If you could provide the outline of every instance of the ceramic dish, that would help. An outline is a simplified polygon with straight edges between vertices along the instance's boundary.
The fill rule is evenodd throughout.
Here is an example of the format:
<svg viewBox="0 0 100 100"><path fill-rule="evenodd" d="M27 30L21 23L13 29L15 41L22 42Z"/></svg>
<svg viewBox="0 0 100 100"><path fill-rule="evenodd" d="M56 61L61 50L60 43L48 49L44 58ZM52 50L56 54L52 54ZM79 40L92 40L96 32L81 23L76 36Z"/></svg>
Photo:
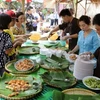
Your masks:
<svg viewBox="0 0 100 100"><path fill-rule="evenodd" d="M15 69L19 71L27 71L31 69L35 66L33 61L29 59L20 59L22 60L18 60L14 65Z"/></svg>
<svg viewBox="0 0 100 100"><path fill-rule="evenodd" d="M84 85L90 89L95 90L100 90L100 78L93 76L87 76L82 79L84 80L82 80Z"/></svg>
<svg viewBox="0 0 100 100"><path fill-rule="evenodd" d="M74 63L78 56L79 55L73 54L68 54L67 60L71 63ZM73 57L73 58L72 59L72 57Z"/></svg>
<svg viewBox="0 0 100 100"><path fill-rule="evenodd" d="M5 68L8 72L15 74L19 74L17 75L22 74L27 74L37 71L39 67L39 64L35 63L35 66L31 69L27 71L19 71L15 69L14 65L16 62L16 60L12 60L14 61L9 61L11 62L6 63Z"/></svg>

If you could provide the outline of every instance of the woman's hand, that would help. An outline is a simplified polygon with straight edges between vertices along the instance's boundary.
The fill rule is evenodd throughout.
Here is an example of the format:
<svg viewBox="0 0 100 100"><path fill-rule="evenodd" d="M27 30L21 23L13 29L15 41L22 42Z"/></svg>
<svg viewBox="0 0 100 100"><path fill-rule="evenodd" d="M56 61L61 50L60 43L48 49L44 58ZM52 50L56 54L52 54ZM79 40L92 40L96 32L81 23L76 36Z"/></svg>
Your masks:
<svg viewBox="0 0 100 100"><path fill-rule="evenodd" d="M4 52L7 54L8 54L13 51L11 50L14 48L9 48L11 49L8 49Z"/></svg>
<svg viewBox="0 0 100 100"><path fill-rule="evenodd" d="M91 55L93 53L89 52L86 52L81 54L79 55Z"/></svg>
<svg viewBox="0 0 100 100"><path fill-rule="evenodd" d="M89 59L93 59L94 57L94 55L90 52L86 52L79 55L82 57L86 57L84 56L89 57Z"/></svg>
<svg viewBox="0 0 100 100"><path fill-rule="evenodd" d="M22 44L23 43L27 40L20 38L19 38L13 42L13 47L16 48L17 46L21 46Z"/></svg>

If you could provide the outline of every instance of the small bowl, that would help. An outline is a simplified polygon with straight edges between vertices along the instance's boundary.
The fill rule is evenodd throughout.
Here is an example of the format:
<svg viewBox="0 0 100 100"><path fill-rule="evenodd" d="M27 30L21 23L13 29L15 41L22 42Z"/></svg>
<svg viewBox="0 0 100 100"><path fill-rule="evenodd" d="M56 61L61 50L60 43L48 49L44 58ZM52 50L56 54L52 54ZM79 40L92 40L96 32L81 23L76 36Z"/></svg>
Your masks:
<svg viewBox="0 0 100 100"><path fill-rule="evenodd" d="M22 60L18 60L14 65L15 69L19 71L23 71L21 72L27 71L31 69L35 66L33 61L29 59L20 59ZM29 68L27 69L19 69L17 66L17 64L22 62L23 61L26 60L31 61L29 62L33 65Z"/></svg>

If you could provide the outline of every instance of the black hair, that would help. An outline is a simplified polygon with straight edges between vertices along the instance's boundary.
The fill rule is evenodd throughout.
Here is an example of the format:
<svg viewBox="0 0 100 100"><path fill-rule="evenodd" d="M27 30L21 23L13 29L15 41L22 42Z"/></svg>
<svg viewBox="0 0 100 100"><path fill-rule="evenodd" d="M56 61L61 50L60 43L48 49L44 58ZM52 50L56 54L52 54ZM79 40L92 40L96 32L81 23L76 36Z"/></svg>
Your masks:
<svg viewBox="0 0 100 100"><path fill-rule="evenodd" d="M17 12L16 15L16 22L18 22L18 17L22 15L24 15L24 13L22 12Z"/></svg>
<svg viewBox="0 0 100 100"><path fill-rule="evenodd" d="M100 13L98 14L96 14L93 19L93 25L95 25L95 24L100 26Z"/></svg>
<svg viewBox="0 0 100 100"><path fill-rule="evenodd" d="M34 8L30 6L27 8L27 11L29 11Z"/></svg>
<svg viewBox="0 0 100 100"><path fill-rule="evenodd" d="M69 16L72 16L71 11L70 13L69 9L63 9L59 14L59 16L67 16L65 15Z"/></svg>
<svg viewBox="0 0 100 100"><path fill-rule="evenodd" d="M1 30L6 29L8 29L8 26L9 24L12 20L10 16L4 13L3 13L1 14L0 15L0 28Z"/></svg>
<svg viewBox="0 0 100 100"><path fill-rule="evenodd" d="M89 16L83 15L79 18L79 22L82 21L86 23L88 25L92 24L91 23L91 18Z"/></svg>
<svg viewBox="0 0 100 100"><path fill-rule="evenodd" d="M74 9L73 8L69 8L70 13L73 15L74 13Z"/></svg>

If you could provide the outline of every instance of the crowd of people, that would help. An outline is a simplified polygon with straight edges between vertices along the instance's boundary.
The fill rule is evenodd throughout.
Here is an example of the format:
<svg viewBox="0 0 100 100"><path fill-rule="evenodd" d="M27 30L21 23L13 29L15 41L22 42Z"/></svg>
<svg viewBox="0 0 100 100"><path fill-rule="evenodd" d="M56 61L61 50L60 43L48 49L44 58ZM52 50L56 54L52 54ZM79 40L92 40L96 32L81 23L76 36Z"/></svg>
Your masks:
<svg viewBox="0 0 100 100"><path fill-rule="evenodd" d="M93 21L94 27L95 25L95 30L91 28L91 18L89 16L85 15L83 15L78 19L72 16L72 14L69 9L63 9L60 13L59 15L62 17L63 21L63 23L59 25L52 30L51 29L50 35L52 35L55 31L62 30L63 30L62 34L61 35L61 40L63 40L67 41L68 38L69 40L69 51L70 49L69 53L88 54L92 55L91 59L92 58L95 57L97 60L97 64L95 69L94 70L94 75L98 77L100 77L100 61L99 63L100 59L100 14L95 15ZM66 34L69 33L69 35Z"/></svg>
<svg viewBox="0 0 100 100"><path fill-rule="evenodd" d="M63 9L59 14L59 16L58 15L56 11L55 13L50 15L51 17L51 27L55 22L55 25L57 25L54 29L50 31L50 37L55 31L62 30L62 32L59 39L61 40L65 40L69 39L69 53L75 53L80 54L84 53L86 54L90 54L93 59L94 56L97 60L97 64L95 69L94 70L94 75L98 77L100 77L100 72L99 74L100 68L100 61L99 63L100 57L100 14L95 15L93 19L93 24L95 27L95 29L91 28L91 19L89 16L85 15L83 15L78 19L74 17L73 18L73 13L68 9ZM16 15L13 11L9 10L4 13L1 13L0 16L0 55L1 56L0 61L0 75L2 75L5 69L4 67L7 62L12 60L15 59L16 51L21 44L26 41L27 37L31 36L30 35L29 32L33 31L37 31L37 27L41 19L41 16L37 13L35 8L30 6L31 7L28 7L26 12L25 14L22 12L16 12ZM58 25L58 17L62 17L63 23L59 25ZM26 29L25 27L23 23L27 24L26 25ZM69 35L66 34L69 33ZM26 33L27 31L27 35Z"/></svg>

